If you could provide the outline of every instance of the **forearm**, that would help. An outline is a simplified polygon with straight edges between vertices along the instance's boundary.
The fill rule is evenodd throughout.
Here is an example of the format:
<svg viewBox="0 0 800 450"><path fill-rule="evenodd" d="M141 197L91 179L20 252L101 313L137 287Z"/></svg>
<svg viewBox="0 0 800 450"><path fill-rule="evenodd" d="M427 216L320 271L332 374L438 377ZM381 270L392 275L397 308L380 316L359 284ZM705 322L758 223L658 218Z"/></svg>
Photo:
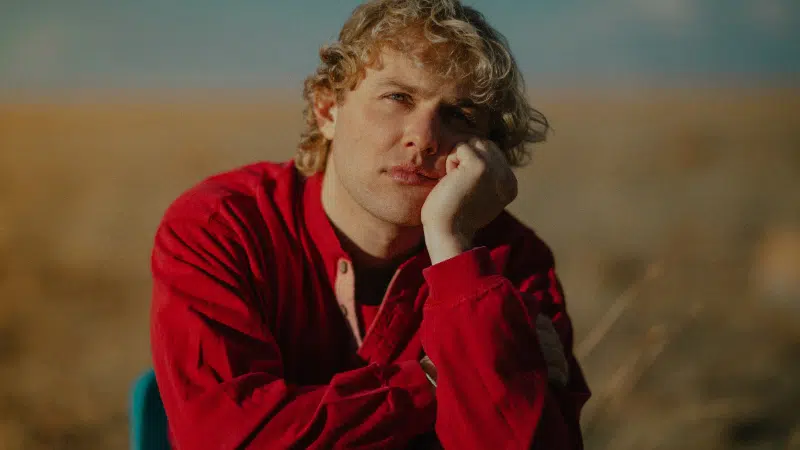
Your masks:
<svg viewBox="0 0 800 450"><path fill-rule="evenodd" d="M176 444L179 448L254 449L299 448L329 448L346 444L346 448L404 448L414 437L433 429L435 417L435 399L432 387L417 361L409 361L385 366L373 365L337 374L327 385L307 386L295 385L275 375L261 372L247 373L231 379L215 380L206 375L213 371L209 366L195 371L187 367L178 367L168 361L156 360L155 367L163 400Z"/></svg>
<svg viewBox="0 0 800 450"><path fill-rule="evenodd" d="M285 355L269 327L264 323L260 305L272 299L254 299L248 295L254 290L243 282L247 279L246 255L228 252L239 247L224 229L215 229L216 234L193 227L180 234L166 228L158 235L153 260L154 287L151 323L151 338L154 367L173 438L178 448L207 449L331 448L346 443L348 448L402 448L418 434L432 430L435 418L435 395L417 360L384 365L372 365L338 373L325 384L301 385L286 376ZM313 371L324 365L310 359L303 370ZM327 378L317 377L315 383L325 383Z"/></svg>
<svg viewBox="0 0 800 450"><path fill-rule="evenodd" d="M315 392L308 400L296 398L287 403L258 430L249 448L256 449L291 448L325 449L338 447L360 449L404 449L416 437L432 429L435 418L435 402L432 389L418 364L412 360L404 363L384 367L374 366L336 375L329 385L315 388Z"/></svg>
<svg viewBox="0 0 800 450"><path fill-rule="evenodd" d="M426 352L435 363L438 374L437 397L438 401L437 432L445 448L531 448L535 435L537 444L548 443L550 448L576 448L580 440L570 423L577 421L568 411L563 411L558 396L548 386L547 366L540 350L533 319L539 311L532 311L508 279L496 273L486 249L477 249L433 267L426 273L433 295L426 307L421 333ZM546 427L546 432L536 433L540 426ZM459 283L442 283L457 278Z"/></svg>
<svg viewBox="0 0 800 450"><path fill-rule="evenodd" d="M440 439L446 448L528 448L533 439L547 395L547 377L545 363L521 338L519 331L511 331L510 327L526 325L522 323L501 325L498 319L500 304L476 304L466 301L454 307L438 306L428 310L422 326L423 345L437 369L437 397L439 405L436 428ZM503 305L509 311L515 308Z"/></svg>

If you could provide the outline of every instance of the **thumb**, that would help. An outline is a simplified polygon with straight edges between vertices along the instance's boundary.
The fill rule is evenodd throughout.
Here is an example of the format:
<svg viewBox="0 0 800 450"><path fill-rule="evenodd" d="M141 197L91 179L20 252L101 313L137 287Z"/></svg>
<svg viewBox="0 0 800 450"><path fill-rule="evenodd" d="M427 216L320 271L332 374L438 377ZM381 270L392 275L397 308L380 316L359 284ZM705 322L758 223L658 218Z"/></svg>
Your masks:
<svg viewBox="0 0 800 450"><path fill-rule="evenodd" d="M455 152L454 152L449 155L448 156L446 160L446 174L448 174L459 167L460 161L459 157L457 156Z"/></svg>

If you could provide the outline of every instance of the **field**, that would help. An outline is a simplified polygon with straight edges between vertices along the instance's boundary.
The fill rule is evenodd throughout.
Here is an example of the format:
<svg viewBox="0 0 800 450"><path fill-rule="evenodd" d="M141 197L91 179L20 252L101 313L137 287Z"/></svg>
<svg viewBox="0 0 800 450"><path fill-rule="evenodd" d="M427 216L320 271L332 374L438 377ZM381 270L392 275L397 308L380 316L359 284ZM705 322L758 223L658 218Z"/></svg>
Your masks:
<svg viewBox="0 0 800 450"><path fill-rule="evenodd" d="M549 142L537 148L531 165L518 171L522 189L511 210L537 230L554 248L576 330L577 352L595 394L583 415L587 449L800 449L800 170L800 90L732 89L704 90L552 91L533 99L556 129ZM301 124L301 103L274 92L180 96L143 93L0 103L0 449L98 449L127 448L126 392L133 378L148 366L149 253L154 229L164 209L179 193L209 174L261 159L283 160L292 156Z"/></svg>

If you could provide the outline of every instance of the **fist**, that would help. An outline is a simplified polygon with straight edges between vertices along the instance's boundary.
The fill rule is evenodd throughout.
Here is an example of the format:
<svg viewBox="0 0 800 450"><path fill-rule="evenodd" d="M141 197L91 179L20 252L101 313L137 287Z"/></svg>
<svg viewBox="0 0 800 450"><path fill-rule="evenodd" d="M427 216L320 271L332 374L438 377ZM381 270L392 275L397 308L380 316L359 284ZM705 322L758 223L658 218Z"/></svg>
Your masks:
<svg viewBox="0 0 800 450"><path fill-rule="evenodd" d="M509 203L515 199L517 194L517 179L499 148L491 141L474 138L469 141L458 145L446 160L446 174L430 192L421 210L421 219L432 260L437 249L431 247L431 243L443 242L442 246L452 250L455 247L468 247L476 232L497 217Z"/></svg>

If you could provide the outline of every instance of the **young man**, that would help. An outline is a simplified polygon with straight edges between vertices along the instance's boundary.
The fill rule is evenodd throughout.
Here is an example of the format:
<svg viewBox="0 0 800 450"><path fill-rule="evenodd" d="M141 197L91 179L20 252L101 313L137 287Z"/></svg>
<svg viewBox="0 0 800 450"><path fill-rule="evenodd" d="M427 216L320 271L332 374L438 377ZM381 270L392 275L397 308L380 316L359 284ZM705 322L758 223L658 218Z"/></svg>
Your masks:
<svg viewBox="0 0 800 450"><path fill-rule="evenodd" d="M578 412L590 394L572 352L572 331L550 249L531 231L503 210L516 197L516 179L510 167L523 162L526 143L542 140L548 124L524 99L521 76L503 38L475 11L452 0L376 0L360 6L344 26L337 43L322 49L319 69L305 83L308 125L295 160L284 164L260 163L212 177L181 196L167 211L156 236L153 259L152 345L155 371L168 416L173 444L182 449L364 448L582 449Z"/></svg>

